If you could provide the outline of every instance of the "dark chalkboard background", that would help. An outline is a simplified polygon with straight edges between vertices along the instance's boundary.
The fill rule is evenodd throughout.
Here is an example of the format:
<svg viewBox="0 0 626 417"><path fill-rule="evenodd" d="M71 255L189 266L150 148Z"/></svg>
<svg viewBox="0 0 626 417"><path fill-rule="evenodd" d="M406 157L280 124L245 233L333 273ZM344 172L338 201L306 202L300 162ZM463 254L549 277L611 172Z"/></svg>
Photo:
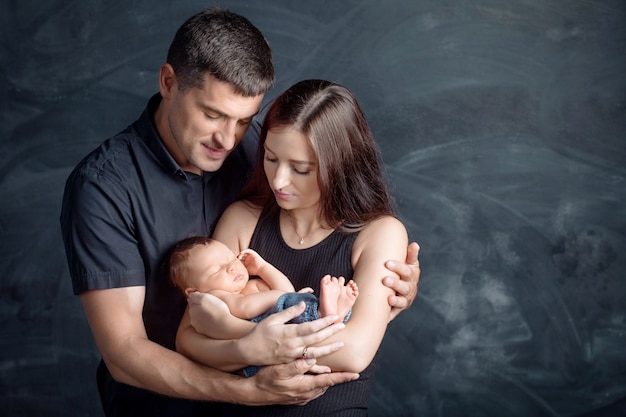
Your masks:
<svg viewBox="0 0 626 417"><path fill-rule="evenodd" d="M222 5L245 15L263 30L274 48L278 79L271 97L302 78L325 78L345 84L359 96L383 151L401 214L413 238L421 243L422 282L414 307L391 324L382 348L376 388L371 404L371 416L618 416L626 410L626 5L624 1L541 0L267 1L223 1ZM156 75L174 31L183 20L208 4L202 1L100 0L4 1L0 7L0 234L0 411L6 416L100 416L94 373L98 357L78 299L72 295L58 224L62 185L70 170L87 151L134 120L157 88Z"/></svg>

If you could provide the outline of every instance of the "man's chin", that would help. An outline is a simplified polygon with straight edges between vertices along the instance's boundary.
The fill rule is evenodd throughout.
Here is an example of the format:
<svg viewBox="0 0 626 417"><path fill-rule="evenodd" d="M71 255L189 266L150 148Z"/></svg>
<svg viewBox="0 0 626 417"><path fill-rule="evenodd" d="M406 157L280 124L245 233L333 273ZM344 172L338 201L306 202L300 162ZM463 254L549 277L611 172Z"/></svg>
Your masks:
<svg viewBox="0 0 626 417"><path fill-rule="evenodd" d="M220 160L212 160L207 162L205 161L202 165L201 170L207 172L215 172L219 170L223 165L224 161L224 159Z"/></svg>

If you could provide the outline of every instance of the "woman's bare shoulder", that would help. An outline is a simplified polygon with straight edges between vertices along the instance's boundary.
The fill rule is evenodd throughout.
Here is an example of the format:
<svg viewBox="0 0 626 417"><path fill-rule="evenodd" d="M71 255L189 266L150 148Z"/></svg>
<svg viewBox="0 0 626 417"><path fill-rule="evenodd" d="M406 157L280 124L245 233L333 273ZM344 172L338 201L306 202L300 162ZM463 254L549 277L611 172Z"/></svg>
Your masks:
<svg viewBox="0 0 626 417"><path fill-rule="evenodd" d="M382 235L386 236L395 235L401 236L407 233L405 226L398 218L390 215L385 215L374 220L365 226L359 234L367 238L376 237L374 236Z"/></svg>
<svg viewBox="0 0 626 417"><path fill-rule="evenodd" d="M362 252L366 250L371 253L377 253L383 256L390 256L397 252L400 254L405 251L408 244L408 233L403 223L398 218L388 215L379 218L369 223L360 231L355 241L353 249L353 260L357 259Z"/></svg>
<svg viewBox="0 0 626 417"><path fill-rule="evenodd" d="M261 212L261 209L245 201L237 201L229 206L222 215L213 233L214 238L224 243L228 246L236 253L244 249L248 248L250 240Z"/></svg>
<svg viewBox="0 0 626 417"><path fill-rule="evenodd" d="M231 204L223 213L222 218L232 218L240 220L252 219L254 220L258 219L261 213L261 207L257 206L250 202L245 200L240 200Z"/></svg>

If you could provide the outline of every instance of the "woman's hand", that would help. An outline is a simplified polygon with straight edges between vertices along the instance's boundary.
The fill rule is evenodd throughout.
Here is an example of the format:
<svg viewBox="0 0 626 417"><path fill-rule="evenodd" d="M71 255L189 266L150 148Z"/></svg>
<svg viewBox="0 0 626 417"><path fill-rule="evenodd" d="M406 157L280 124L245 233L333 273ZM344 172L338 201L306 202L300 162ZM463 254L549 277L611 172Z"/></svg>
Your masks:
<svg viewBox="0 0 626 417"><path fill-rule="evenodd" d="M403 311L409 308L416 297L418 289L418 285L420 277L420 269L418 257L420 247L416 242L412 242L407 249L407 257L405 263L393 260L387 261L385 265L389 270L399 275L400 279L390 276L383 278L383 284L396 292L396 294L389 297L388 302L392 308L389 317L390 322Z"/></svg>
<svg viewBox="0 0 626 417"><path fill-rule="evenodd" d="M305 306L302 302L297 305L271 315L257 324L254 330L238 341L237 345L241 356L245 359L245 363L259 365L285 364L300 358L318 358L334 352L343 347L343 342L336 342L328 344L323 344L326 339L342 330L346 326L342 323L332 324L337 320L337 316L328 316L314 321L297 324L285 324L290 320L298 316L304 311ZM316 372L326 372L320 368L316 368Z"/></svg>
<svg viewBox="0 0 626 417"><path fill-rule="evenodd" d="M209 335L210 329L220 328L227 321L227 317L231 316L229 308L222 300L215 296L207 293L202 293L197 291L189 294L187 299L189 308L190 321L193 328L200 333Z"/></svg>

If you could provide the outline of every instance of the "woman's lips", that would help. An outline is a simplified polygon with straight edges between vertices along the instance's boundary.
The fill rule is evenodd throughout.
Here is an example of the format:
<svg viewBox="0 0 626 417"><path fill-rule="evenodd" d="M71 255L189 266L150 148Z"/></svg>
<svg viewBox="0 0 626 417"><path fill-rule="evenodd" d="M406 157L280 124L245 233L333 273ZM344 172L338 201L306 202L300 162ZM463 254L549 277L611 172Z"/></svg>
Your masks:
<svg viewBox="0 0 626 417"><path fill-rule="evenodd" d="M274 192L276 199L283 200L288 200L292 198L292 194L284 193L281 192L277 190L274 190Z"/></svg>

